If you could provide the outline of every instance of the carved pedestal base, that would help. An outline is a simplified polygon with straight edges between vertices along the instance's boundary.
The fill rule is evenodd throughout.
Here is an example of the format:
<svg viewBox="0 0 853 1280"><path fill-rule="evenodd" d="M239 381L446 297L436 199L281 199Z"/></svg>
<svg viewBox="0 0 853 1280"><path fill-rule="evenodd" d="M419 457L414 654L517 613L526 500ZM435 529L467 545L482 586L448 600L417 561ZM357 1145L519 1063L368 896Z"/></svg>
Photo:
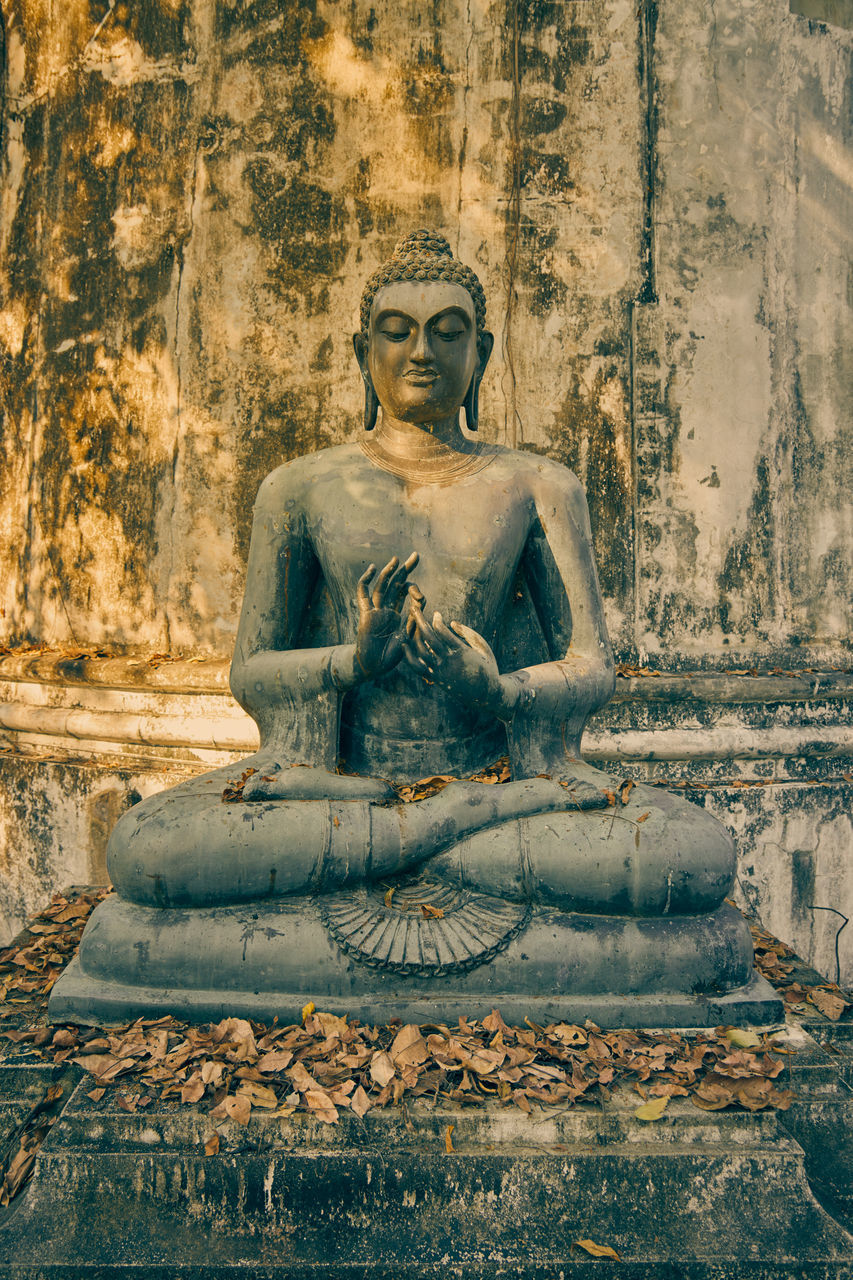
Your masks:
<svg viewBox="0 0 853 1280"><path fill-rule="evenodd" d="M707 1025L775 1022L784 1015L778 995L753 971L751 938L743 917L727 904L710 915L643 919L565 914L451 890L423 878L396 887L235 907L192 910L144 908L110 898L95 912L86 931L79 956L52 990L51 1018L103 1024L167 1012L197 1022L235 1015L285 1022L299 1019L305 1002L370 1023L397 1017L410 1022L451 1021L461 1015L480 1018L497 1006L507 1020L593 1020L606 1027Z"/></svg>

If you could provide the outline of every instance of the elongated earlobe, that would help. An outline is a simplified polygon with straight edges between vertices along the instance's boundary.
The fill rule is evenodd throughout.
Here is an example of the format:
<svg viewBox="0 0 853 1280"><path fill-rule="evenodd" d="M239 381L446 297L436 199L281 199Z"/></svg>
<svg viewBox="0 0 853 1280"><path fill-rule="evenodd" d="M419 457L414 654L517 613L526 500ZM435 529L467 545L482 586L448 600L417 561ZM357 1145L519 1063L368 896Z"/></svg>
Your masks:
<svg viewBox="0 0 853 1280"><path fill-rule="evenodd" d="M479 373L475 371L463 402L468 430L474 432L478 431L478 402L480 379Z"/></svg>
<svg viewBox="0 0 853 1280"><path fill-rule="evenodd" d="M370 431L374 429L377 419L379 403L369 371L368 360L368 342L362 333L355 333L353 337L353 346L364 384L365 394L363 421L364 431Z"/></svg>
<svg viewBox="0 0 853 1280"><path fill-rule="evenodd" d="M374 429L376 424L379 405L379 401L371 381L365 377L364 383L365 391L365 398L363 420L364 431L370 431Z"/></svg>

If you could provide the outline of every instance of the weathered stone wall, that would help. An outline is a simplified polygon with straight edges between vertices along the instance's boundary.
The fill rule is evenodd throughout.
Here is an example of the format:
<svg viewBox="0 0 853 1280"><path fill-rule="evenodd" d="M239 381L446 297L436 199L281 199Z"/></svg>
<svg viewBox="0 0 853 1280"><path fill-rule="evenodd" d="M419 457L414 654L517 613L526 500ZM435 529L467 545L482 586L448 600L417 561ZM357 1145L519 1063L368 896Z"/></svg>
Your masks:
<svg viewBox="0 0 853 1280"><path fill-rule="evenodd" d="M424 223L440 227L483 276L499 348L484 396L484 429L502 438L570 456L589 478L602 535L605 579L620 614L631 592L629 310L640 281L642 123L635 10L629 2L519 5L386 3L152 3L113 9L74 0L48 22L33 0L8 1L6 8L8 79L7 201L3 219L5 287L2 336L8 365L6 631L15 640L229 650L237 616L252 504L259 481L279 460L340 441L357 429L360 385L351 347L362 283L403 231Z"/></svg>
<svg viewBox="0 0 853 1280"><path fill-rule="evenodd" d="M841 0L808 0L832 24L792 12L787 0L396 0L64 0L0 0L0 164L0 644L226 657L234 639L255 489L279 460L346 439L360 429L360 385L351 349L362 282L405 230L432 224L482 276L498 343L482 395L483 434L567 461L586 483L609 621L619 658L672 670L849 668L853 585L853 294L851 290L853 32L840 24ZM612 713L624 751L632 725L652 736L629 767L659 779L687 770L740 839L742 892L811 959L832 971L836 923L814 906L853 904L850 750L838 697L813 740L799 732L824 705L765 693L721 695L704 765L697 736L708 726L700 704L648 717L645 697L629 698ZM125 682L106 692L59 666L45 685L2 672L1 897L9 931L51 886L99 872L104 830L127 798L202 764L206 752L124 759L125 743L77 731L89 714L133 700ZM183 665L174 704L194 683Z"/></svg>
<svg viewBox="0 0 853 1280"><path fill-rule="evenodd" d="M237 614L252 502L259 479L281 459L340 440L357 431L359 386L350 346L361 282L403 231L424 222L440 227L483 277L499 342L484 391L484 432L568 461L587 484L613 635L621 654L660 653L668 665L756 661L794 651L828 661L849 641L851 582L851 356L851 33L791 14L782 0L689 4L595 0L344 4L271 0L154 0L142 5L76 0L48 9L41 0L3 0L6 64L0 337L4 378L2 524L3 634L11 640L229 651Z"/></svg>

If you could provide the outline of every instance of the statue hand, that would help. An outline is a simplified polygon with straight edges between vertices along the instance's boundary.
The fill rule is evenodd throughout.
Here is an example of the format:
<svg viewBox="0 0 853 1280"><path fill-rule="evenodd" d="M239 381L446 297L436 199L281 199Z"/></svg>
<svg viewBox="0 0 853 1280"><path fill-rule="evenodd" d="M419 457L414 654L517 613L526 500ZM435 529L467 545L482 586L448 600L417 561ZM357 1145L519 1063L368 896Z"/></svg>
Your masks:
<svg viewBox="0 0 853 1280"><path fill-rule="evenodd" d="M424 617L417 599L413 598L406 628L405 648L407 661L426 679L457 695L468 703L482 708L502 719L511 719L518 695L517 685L508 677L501 675L493 651L485 639L473 629L454 621L448 629L440 613L435 612L431 626Z"/></svg>
<svg viewBox="0 0 853 1280"><path fill-rule="evenodd" d="M402 565L397 556L393 557L379 573L372 593L368 595L368 587L377 568L372 563L357 581L357 598L359 617L355 649L355 671L364 679L372 679L387 673L397 665L403 654L404 625L401 607L409 593L417 593L417 598L422 598L415 585L407 581L408 575L418 562L419 554L413 552Z"/></svg>

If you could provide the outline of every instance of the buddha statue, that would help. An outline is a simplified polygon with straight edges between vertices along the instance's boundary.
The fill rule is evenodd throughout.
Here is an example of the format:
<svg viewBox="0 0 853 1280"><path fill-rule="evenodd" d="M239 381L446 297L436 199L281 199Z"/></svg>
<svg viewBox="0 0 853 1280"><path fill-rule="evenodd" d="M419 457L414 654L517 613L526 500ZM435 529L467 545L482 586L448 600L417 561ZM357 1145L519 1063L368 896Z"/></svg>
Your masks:
<svg viewBox="0 0 853 1280"><path fill-rule="evenodd" d="M751 939L743 918L725 901L736 871L733 843L720 822L682 798L637 783L613 804L619 781L584 763L580 750L584 723L611 698L615 679L582 487L570 470L546 458L483 442L478 435L478 391L492 348L482 285L439 235L420 230L402 241L365 287L354 345L366 397L359 439L287 462L266 477L255 504L244 600L231 671L231 692L259 726L260 748L254 755L141 801L123 816L112 833L107 864L117 893L94 912L77 958L51 994L53 1018L105 1021L158 1011L205 1019L224 1015L293 1018L307 1001L369 1020L478 1016L498 1004L506 1016L592 1018L614 1025L693 1025L777 1017L778 1001L753 971ZM495 782L499 758L508 757L509 780Z"/></svg>

